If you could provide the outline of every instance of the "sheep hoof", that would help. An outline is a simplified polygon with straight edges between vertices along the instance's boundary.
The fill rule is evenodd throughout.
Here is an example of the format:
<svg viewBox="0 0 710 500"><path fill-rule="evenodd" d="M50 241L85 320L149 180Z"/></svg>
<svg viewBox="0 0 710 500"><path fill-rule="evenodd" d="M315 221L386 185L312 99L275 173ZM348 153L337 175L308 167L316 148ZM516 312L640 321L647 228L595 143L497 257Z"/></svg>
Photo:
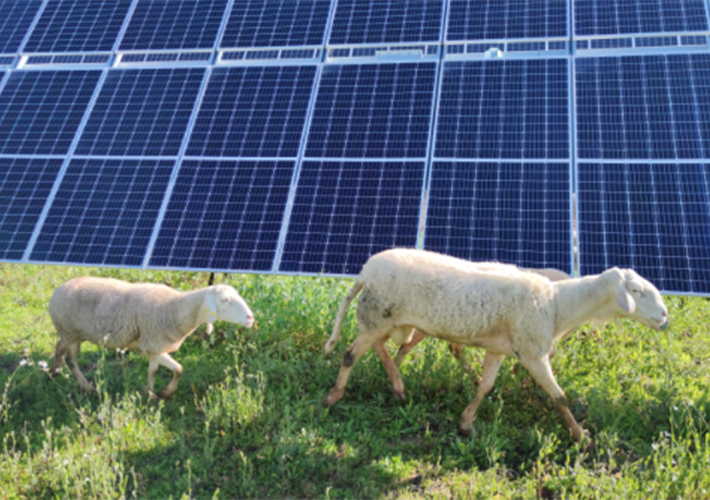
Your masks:
<svg viewBox="0 0 710 500"><path fill-rule="evenodd" d="M401 392L393 389L392 391L396 398L402 401L404 401L406 398L404 392Z"/></svg>
<svg viewBox="0 0 710 500"><path fill-rule="evenodd" d="M148 390L147 393L150 400L155 401L159 400L160 399L158 395L153 392L152 390Z"/></svg>
<svg viewBox="0 0 710 500"><path fill-rule="evenodd" d="M61 369L50 369L48 372L50 379L54 379L55 378L59 375L61 374Z"/></svg>
<svg viewBox="0 0 710 500"><path fill-rule="evenodd" d="M463 425L460 428L460 433L465 437L469 437L472 433L472 426L468 427Z"/></svg>
<svg viewBox="0 0 710 500"><path fill-rule="evenodd" d="M159 397L164 400L170 400L172 396L173 392L168 392L165 390L164 390L160 393Z"/></svg>
<svg viewBox="0 0 710 500"><path fill-rule="evenodd" d="M341 389L333 388L323 402L323 407L327 408L333 405L342 398L345 389Z"/></svg>

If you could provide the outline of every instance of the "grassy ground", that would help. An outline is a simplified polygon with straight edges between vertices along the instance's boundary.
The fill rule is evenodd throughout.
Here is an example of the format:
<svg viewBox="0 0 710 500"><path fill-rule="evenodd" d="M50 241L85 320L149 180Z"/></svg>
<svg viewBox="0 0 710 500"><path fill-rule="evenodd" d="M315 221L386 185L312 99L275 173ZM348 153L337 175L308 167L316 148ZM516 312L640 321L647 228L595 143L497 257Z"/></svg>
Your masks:
<svg viewBox="0 0 710 500"><path fill-rule="evenodd" d="M469 375L441 342L428 339L417 347L401 368L407 394L405 403L394 400L382 365L372 351L357 364L343 400L327 411L319 404L334 382L342 353L355 336L353 306L334 356L327 360L321 353L339 302L351 284L348 280L238 275L218 276L218 281L233 284L254 310L258 325L250 330L219 322L212 337L201 326L174 356L186 369L173 400L149 403L143 395L148 361L134 353L106 352L84 343L80 364L89 379L100 387L99 395L83 395L65 366L62 377L51 379L45 374L57 339L45 309L53 289L69 278L86 274L111 276L133 281L165 282L182 290L206 285L206 274L1 265L0 279L0 498L72 497L219 498L395 498L710 498L710 369L709 302L699 298L667 297L672 326L661 333L624 321L594 330L587 326L559 345L552 363L559 383L565 389L575 415L597 444L593 452L573 443L551 400L516 362L505 360L492 393L482 405L471 438L462 438L457 431L461 412L474 396L482 352L470 348L464 353L475 372ZM169 372L161 368L155 387L159 390L169 379Z"/></svg>

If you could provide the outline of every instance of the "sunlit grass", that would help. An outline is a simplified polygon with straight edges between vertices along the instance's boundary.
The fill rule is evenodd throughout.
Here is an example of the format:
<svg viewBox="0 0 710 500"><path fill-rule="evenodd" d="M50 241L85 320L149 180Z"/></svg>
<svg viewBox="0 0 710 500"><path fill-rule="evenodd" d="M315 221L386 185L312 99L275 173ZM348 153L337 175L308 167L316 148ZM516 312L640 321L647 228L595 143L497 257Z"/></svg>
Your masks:
<svg viewBox="0 0 710 500"><path fill-rule="evenodd" d="M219 322L210 337L202 327L173 355L184 367L184 375L172 400L156 403L144 397L148 361L135 353L104 352L85 342L80 363L88 379L101 388L98 395L82 394L66 366L61 376L50 380L44 367L51 363L56 337L45 308L53 290L69 278L91 273L134 281L164 282L182 290L206 286L207 274L7 265L0 266L0 492L9 498L67 497L234 498L314 497L499 498L710 498L710 466L710 338L708 328L710 302L700 298L667 297L672 324L666 332L655 332L627 320L601 327L584 327L560 345L552 363L557 379L570 399L571 409L597 445L594 451L573 443L551 400L514 360L503 362L494 390L481 406L471 438L458 435L459 415L474 396L482 352L471 348L464 352L475 373L468 373L442 342L426 339L401 366L407 399L401 403L394 398L380 361L372 352L358 361L343 399L332 408L322 409L321 401L334 382L343 352L356 335L354 306L347 315L342 339L330 359L321 354L337 308L352 282L348 280L243 275L217 276L217 282L232 284L249 303L258 320L253 330ZM155 383L159 391L171 376L162 368Z"/></svg>

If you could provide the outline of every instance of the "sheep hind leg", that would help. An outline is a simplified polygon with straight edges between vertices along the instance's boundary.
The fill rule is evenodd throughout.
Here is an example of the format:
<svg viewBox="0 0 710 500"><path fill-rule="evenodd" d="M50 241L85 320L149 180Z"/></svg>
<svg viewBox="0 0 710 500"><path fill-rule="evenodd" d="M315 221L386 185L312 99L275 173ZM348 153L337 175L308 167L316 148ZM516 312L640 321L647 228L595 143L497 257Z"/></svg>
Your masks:
<svg viewBox="0 0 710 500"><path fill-rule="evenodd" d="M64 357L67 351L67 348L64 344L63 340L60 339L57 344L55 351L54 357L54 361L49 371L49 377L53 378L60 374L64 361Z"/></svg>
<svg viewBox="0 0 710 500"><path fill-rule="evenodd" d="M382 363L392 384L392 388L393 392L398 399L403 400L405 399L404 386L400 374L396 365L393 361L388 352L386 346L387 337L377 340L374 345L374 348Z"/></svg>
<svg viewBox="0 0 710 500"><path fill-rule="evenodd" d="M409 341L405 344L401 345L394 359L394 364L398 367L411 350L419 343L423 341L426 337L426 335L415 328L413 334Z"/></svg>
<svg viewBox="0 0 710 500"><path fill-rule="evenodd" d="M479 406L483 399L493 388L497 374L504 357L504 355L496 353L487 350L483 360L482 373L479 383L479 387L474 399L471 403L464 411L462 415L461 428L461 433L467 436L471 434L475 417Z"/></svg>
<svg viewBox="0 0 710 500"><path fill-rule="evenodd" d="M81 388L89 392L96 392L96 389L89 383L80 370L78 362L81 341L76 341L67 345L66 348L68 356L68 364L70 368Z"/></svg>
<svg viewBox="0 0 710 500"><path fill-rule="evenodd" d="M563 391L557 383L552 372L548 355L540 359L535 359L521 358L520 361L540 386L549 394L568 426L574 440L580 442L582 435L582 430L569 409L566 397Z"/></svg>
<svg viewBox="0 0 710 500"><path fill-rule="evenodd" d="M161 353L155 357L155 358L159 364L169 369L173 372L173 377L167 386L160 392L160 397L164 399L169 399L176 390L183 371L183 367L169 355L166 353Z"/></svg>
<svg viewBox="0 0 710 500"><path fill-rule="evenodd" d="M328 407L333 405L343 397L345 388L349 377L355 364L364 353L372 347L373 341L369 334L368 337L358 336L351 346L347 349L343 356L343 361L334 387L326 397L323 402L323 407Z"/></svg>

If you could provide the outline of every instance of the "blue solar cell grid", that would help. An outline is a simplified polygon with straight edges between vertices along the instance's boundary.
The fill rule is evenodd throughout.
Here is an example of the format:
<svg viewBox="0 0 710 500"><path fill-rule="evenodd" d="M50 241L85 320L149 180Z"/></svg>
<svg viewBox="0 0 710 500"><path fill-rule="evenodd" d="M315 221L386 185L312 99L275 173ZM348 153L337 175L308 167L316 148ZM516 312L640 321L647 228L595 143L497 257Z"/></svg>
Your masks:
<svg viewBox="0 0 710 500"><path fill-rule="evenodd" d="M217 68L213 70L206 88L187 151L188 156L255 157L297 157L316 72L316 65L304 66L280 66Z"/></svg>
<svg viewBox="0 0 710 500"><path fill-rule="evenodd" d="M100 77L102 71L16 71L11 73L4 87L0 93L0 154L63 154L67 153Z"/></svg>
<svg viewBox="0 0 710 500"><path fill-rule="evenodd" d="M559 38L567 37L568 0L451 0L449 7L446 42L484 40Z"/></svg>
<svg viewBox="0 0 710 500"><path fill-rule="evenodd" d="M582 58L576 61L576 110L578 158L583 159L637 159L658 160L710 158L710 84L710 54L674 54L596 58Z"/></svg>
<svg viewBox="0 0 710 500"><path fill-rule="evenodd" d="M205 68L180 68L176 69L140 69L132 70L118 69L110 70L100 92L76 150L77 155L91 155L174 156L179 152L187 126L205 74Z"/></svg>
<svg viewBox="0 0 710 500"><path fill-rule="evenodd" d="M62 159L52 159L0 158L0 260L21 260L62 164Z"/></svg>
<svg viewBox="0 0 710 500"><path fill-rule="evenodd" d="M705 32L709 31L705 0L574 0L575 36L580 37L589 36L664 33Z"/></svg>
<svg viewBox="0 0 710 500"><path fill-rule="evenodd" d="M434 155L438 158L507 159L570 159L569 138L569 83L567 59L524 59L488 61L452 61L444 63Z"/></svg>
<svg viewBox="0 0 710 500"><path fill-rule="evenodd" d="M331 0L234 0L232 8L219 46L223 49L232 48L254 48L320 46L324 44L326 28L331 7Z"/></svg>
<svg viewBox="0 0 710 500"><path fill-rule="evenodd" d="M604 164L582 163L578 165L578 234L581 275L595 274L613 266L633 268L664 292L710 294L710 163L687 164L641 164Z"/></svg>
<svg viewBox="0 0 710 500"><path fill-rule="evenodd" d="M174 161L102 159L73 159L68 167L42 227L30 257L30 261L122 266L141 266L174 165Z"/></svg>
<svg viewBox="0 0 710 500"><path fill-rule="evenodd" d="M440 42L441 32L444 0L338 0L329 37L329 45L342 45Z"/></svg>
<svg viewBox="0 0 710 500"><path fill-rule="evenodd" d="M571 274L570 163L520 163L476 162L434 162L428 201L424 248L466 259L480 261L497 261L535 268L555 267Z"/></svg>
<svg viewBox="0 0 710 500"><path fill-rule="evenodd" d="M215 46L216 40L228 2L228 0L139 0L126 30L121 40L119 50L155 50L210 49Z"/></svg>
<svg viewBox="0 0 710 500"><path fill-rule="evenodd" d="M324 66L320 81L305 156L311 158L426 158L437 67L436 63L402 63L397 64L345 65Z"/></svg>
<svg viewBox="0 0 710 500"><path fill-rule="evenodd" d="M424 162L320 162L308 161L303 163L280 266L281 272L344 274L357 274L370 255L392 247L415 247L418 235L422 186L424 179Z"/></svg>
<svg viewBox="0 0 710 500"><path fill-rule="evenodd" d="M24 48L22 52L81 52L112 51L133 0L50 0L44 9L38 22Z"/></svg>
<svg viewBox="0 0 710 500"><path fill-rule="evenodd" d="M150 261L152 267L262 271L271 271L282 223L295 163L290 161L184 161L181 167Z"/></svg>
<svg viewBox="0 0 710 500"><path fill-rule="evenodd" d="M4 0L0 5L0 53L6 54L19 52L23 41L39 9L42 5L42 0Z"/></svg>

